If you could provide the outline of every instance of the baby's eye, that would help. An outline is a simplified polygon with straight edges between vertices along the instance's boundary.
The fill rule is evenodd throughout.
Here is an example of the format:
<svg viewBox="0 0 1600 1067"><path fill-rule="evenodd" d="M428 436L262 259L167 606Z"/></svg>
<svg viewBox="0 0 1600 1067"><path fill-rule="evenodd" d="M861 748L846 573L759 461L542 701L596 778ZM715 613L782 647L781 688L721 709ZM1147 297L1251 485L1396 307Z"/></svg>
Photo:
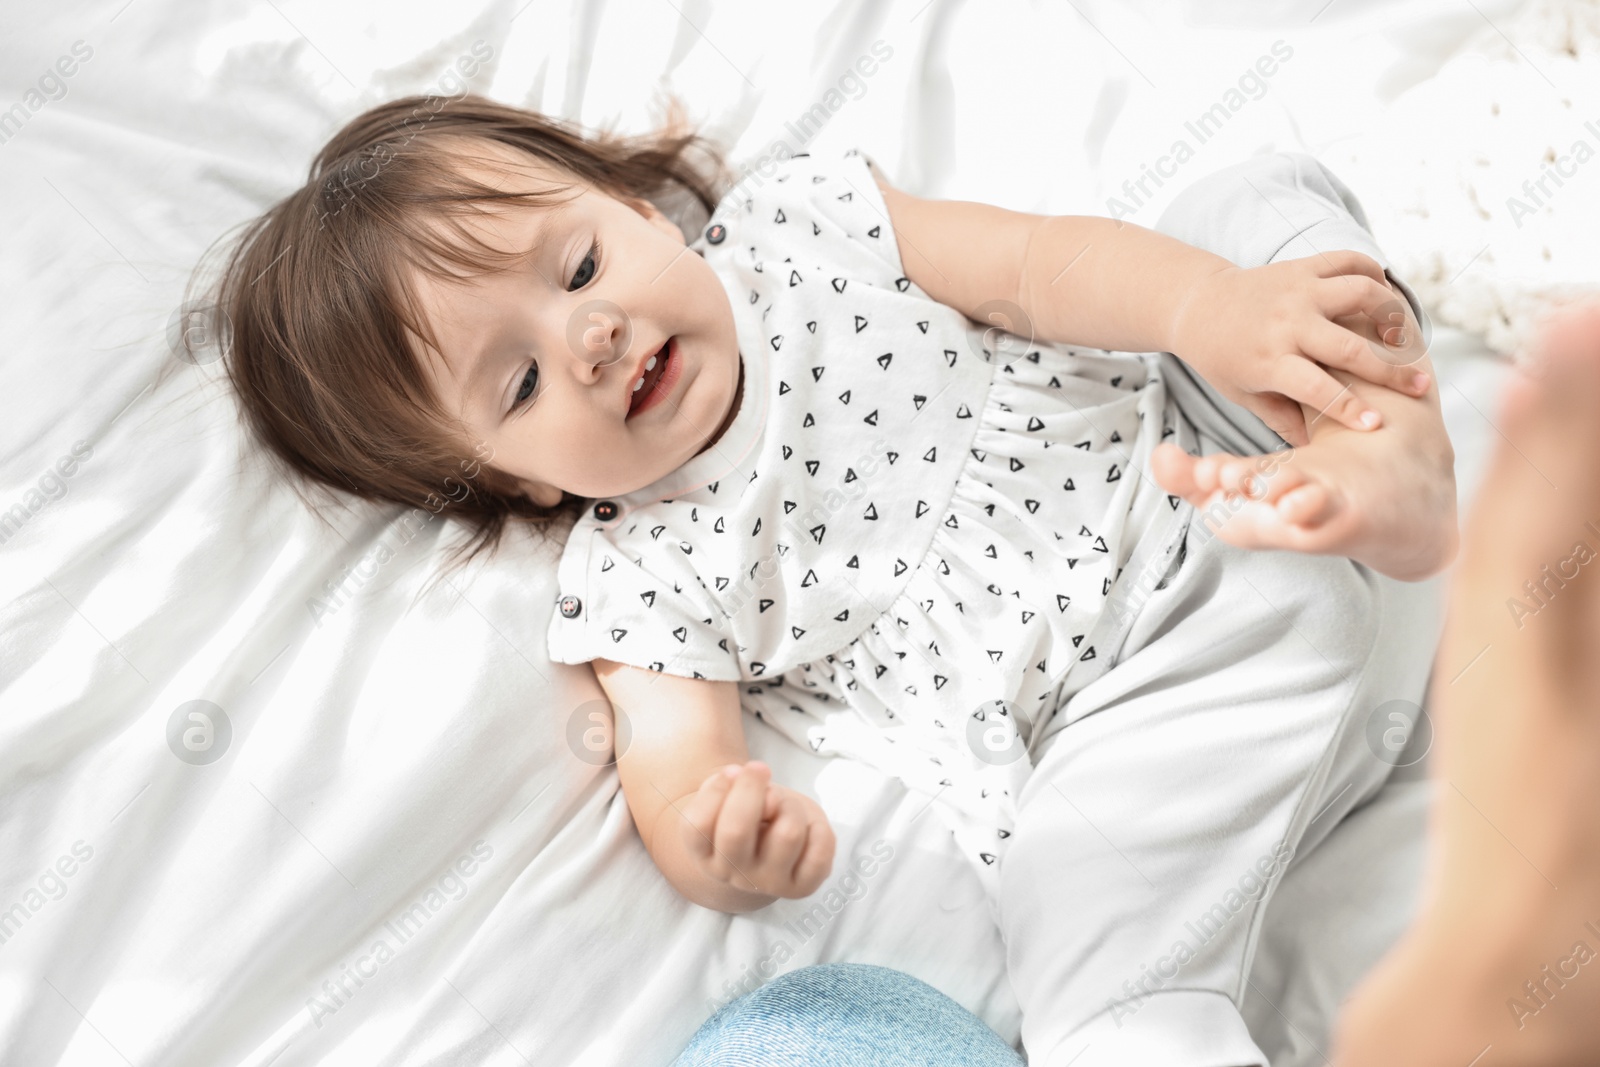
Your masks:
<svg viewBox="0 0 1600 1067"><path fill-rule="evenodd" d="M588 253L580 264L569 286L569 291L581 288L592 279L597 269L599 255L601 250L597 237L593 242ZM587 274L584 267L588 267Z"/></svg>
<svg viewBox="0 0 1600 1067"><path fill-rule="evenodd" d="M512 410L516 411L520 407L533 395L537 388L538 378L538 367L536 363L530 365L522 379L512 405Z"/></svg>

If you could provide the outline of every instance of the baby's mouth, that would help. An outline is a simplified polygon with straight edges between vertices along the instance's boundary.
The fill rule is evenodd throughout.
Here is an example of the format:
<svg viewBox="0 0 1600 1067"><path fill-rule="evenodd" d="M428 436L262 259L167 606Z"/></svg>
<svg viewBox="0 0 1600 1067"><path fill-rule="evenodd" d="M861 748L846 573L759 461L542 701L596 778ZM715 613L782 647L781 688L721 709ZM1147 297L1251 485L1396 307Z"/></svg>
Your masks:
<svg viewBox="0 0 1600 1067"><path fill-rule="evenodd" d="M644 398L650 395L666 368L669 356L670 336L646 363L646 369L640 379L636 380L635 387L631 395L629 410L630 414L635 410Z"/></svg>

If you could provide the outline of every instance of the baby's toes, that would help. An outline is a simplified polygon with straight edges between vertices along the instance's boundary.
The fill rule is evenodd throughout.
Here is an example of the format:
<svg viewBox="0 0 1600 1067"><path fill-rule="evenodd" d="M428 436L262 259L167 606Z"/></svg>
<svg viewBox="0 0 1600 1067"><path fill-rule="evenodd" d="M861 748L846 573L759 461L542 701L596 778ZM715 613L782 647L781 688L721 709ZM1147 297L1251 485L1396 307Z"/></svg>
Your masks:
<svg viewBox="0 0 1600 1067"><path fill-rule="evenodd" d="M1287 524L1305 529L1312 529L1322 526L1340 513L1340 499L1320 483L1306 481L1278 495L1275 505L1277 513Z"/></svg>
<svg viewBox="0 0 1600 1067"><path fill-rule="evenodd" d="M1197 505L1210 495L1211 488L1202 485L1198 474L1201 464L1207 462L1190 455L1175 445L1167 443L1158 446L1153 452L1151 458L1151 470L1158 484L1166 491ZM1214 472L1209 480L1214 482Z"/></svg>
<svg viewBox="0 0 1600 1067"><path fill-rule="evenodd" d="M1222 487L1220 472L1226 463L1237 458L1227 454L1218 454L1198 458L1194 465L1194 479L1197 491L1208 496Z"/></svg>
<svg viewBox="0 0 1600 1067"><path fill-rule="evenodd" d="M1284 481L1280 476L1286 472L1266 468L1260 456L1219 456L1217 479L1218 485L1225 493L1242 495L1254 501L1271 500L1282 494Z"/></svg>
<svg viewBox="0 0 1600 1067"><path fill-rule="evenodd" d="M1262 502L1248 502L1219 525L1214 532L1227 542L1241 548L1294 551L1316 553L1328 551L1330 542L1327 531L1320 528L1301 526L1287 521L1275 505Z"/></svg>
<svg viewBox="0 0 1600 1067"><path fill-rule="evenodd" d="M1257 458L1231 455L1219 455L1212 457L1216 463L1216 486L1226 493L1244 495L1254 500L1261 499L1262 483L1256 470Z"/></svg>
<svg viewBox="0 0 1600 1067"><path fill-rule="evenodd" d="M1227 465L1219 478L1226 491L1240 494L1253 501L1271 504L1310 480L1300 468L1281 464L1270 467L1263 464L1261 456L1237 458Z"/></svg>

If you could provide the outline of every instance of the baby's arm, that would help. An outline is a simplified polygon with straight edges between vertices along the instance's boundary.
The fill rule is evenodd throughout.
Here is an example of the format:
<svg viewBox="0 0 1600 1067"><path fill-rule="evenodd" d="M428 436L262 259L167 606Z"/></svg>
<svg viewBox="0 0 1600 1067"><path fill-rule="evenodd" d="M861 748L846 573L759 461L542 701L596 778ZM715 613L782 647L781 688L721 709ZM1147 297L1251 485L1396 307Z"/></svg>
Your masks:
<svg viewBox="0 0 1600 1067"><path fill-rule="evenodd" d="M616 731L619 778L635 824L657 867L684 897L707 908L727 912L745 912L765 907L779 897L798 898L812 894L831 871L836 839L820 807L808 796L772 783L768 766L747 756L736 682L689 679L598 658L591 664L597 678L628 727Z"/></svg>
<svg viewBox="0 0 1600 1067"><path fill-rule="evenodd" d="M1038 216L978 203L926 200L897 191L878 178L908 277L931 296L969 316L1026 338L1120 351L1177 353L1231 400L1245 406L1292 445L1307 442L1300 403L1354 429L1375 429L1382 418L1327 371L1335 367L1412 396L1422 396L1430 383L1417 380L1415 370L1384 358L1335 319L1363 312L1380 319L1396 305L1382 267L1367 254L1339 250L1247 268L1202 247L1124 221L1090 216Z"/></svg>
<svg viewBox="0 0 1600 1067"><path fill-rule="evenodd" d="M1159 221L1163 234L1107 219L1026 215L978 204L919 200L880 182L908 272L928 293L979 320L1011 284L1030 332L1044 339L1122 350L1175 352L1205 377L1194 376L1175 359L1173 388L1200 389L1243 428L1242 453L1300 444L1292 463L1278 465L1266 495L1230 517L1220 536L1241 546L1349 556L1393 577L1412 580L1434 574L1453 559L1457 541L1453 460L1431 364L1408 298L1374 258L1379 253L1353 196L1311 157L1279 153L1250 160L1195 183ZM1167 445L1154 458L1155 475L1166 489L1203 508L1239 486L1255 461L1198 461ZM1379 432L1358 429L1366 412L1376 413ZM1390 333L1404 316L1404 340Z"/></svg>

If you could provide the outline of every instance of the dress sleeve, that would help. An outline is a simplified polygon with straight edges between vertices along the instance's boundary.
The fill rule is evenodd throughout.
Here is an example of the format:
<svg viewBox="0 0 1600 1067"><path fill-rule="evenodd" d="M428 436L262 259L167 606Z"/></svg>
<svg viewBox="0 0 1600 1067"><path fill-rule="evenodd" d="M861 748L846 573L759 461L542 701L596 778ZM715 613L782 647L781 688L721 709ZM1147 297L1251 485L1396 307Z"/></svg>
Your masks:
<svg viewBox="0 0 1600 1067"><path fill-rule="evenodd" d="M854 147L810 154L803 153L782 161L750 196L752 211L762 213L757 221L770 225L774 237L786 236L785 251L806 264L825 266L839 277L904 292L909 283L883 195L872 172L870 158Z"/></svg>
<svg viewBox="0 0 1600 1067"><path fill-rule="evenodd" d="M673 535L669 520L655 519L640 510L635 524L611 532L582 520L574 526L558 566L558 597L548 629L547 650L552 662L580 665L601 658L688 678L725 681L741 680L739 649L731 629L692 565L691 554L704 548ZM645 538L652 544L643 551Z"/></svg>

